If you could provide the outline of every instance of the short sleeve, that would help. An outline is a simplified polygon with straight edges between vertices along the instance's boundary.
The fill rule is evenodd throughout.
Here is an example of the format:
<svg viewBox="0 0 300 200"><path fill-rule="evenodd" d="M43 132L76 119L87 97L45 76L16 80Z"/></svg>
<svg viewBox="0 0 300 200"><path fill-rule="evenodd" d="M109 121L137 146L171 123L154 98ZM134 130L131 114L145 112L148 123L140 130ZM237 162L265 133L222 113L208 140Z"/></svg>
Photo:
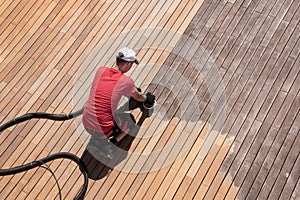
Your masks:
<svg viewBox="0 0 300 200"><path fill-rule="evenodd" d="M132 96L133 94L136 90L136 88L133 80L129 77L126 76L124 77L126 81L125 85L126 84L125 94L124 95L128 96Z"/></svg>

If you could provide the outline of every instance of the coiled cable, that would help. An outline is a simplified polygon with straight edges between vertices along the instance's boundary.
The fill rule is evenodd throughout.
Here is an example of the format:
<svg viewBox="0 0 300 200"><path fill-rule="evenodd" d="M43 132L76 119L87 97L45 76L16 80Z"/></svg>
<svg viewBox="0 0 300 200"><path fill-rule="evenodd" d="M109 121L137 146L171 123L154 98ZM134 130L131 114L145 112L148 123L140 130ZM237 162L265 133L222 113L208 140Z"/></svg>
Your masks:
<svg viewBox="0 0 300 200"><path fill-rule="evenodd" d="M48 156L44 158L16 167L5 169L0 169L0 176L4 176L11 175L19 173L30 170L36 167L39 167L47 163L56 159L69 159L73 161L78 165L80 170L83 175L84 179L83 188L82 186L81 190L74 199L75 200L82 200L84 197L87 190L88 184L88 174L86 166L80 158L73 154L68 152L60 152ZM41 112L31 113L25 114L21 116L9 121L2 125L0 125L0 132L1 132L10 127L25 121L32 119L47 119L57 121L63 121L71 119L76 117L82 114L84 109L85 108L83 108L79 110L69 114L52 114Z"/></svg>

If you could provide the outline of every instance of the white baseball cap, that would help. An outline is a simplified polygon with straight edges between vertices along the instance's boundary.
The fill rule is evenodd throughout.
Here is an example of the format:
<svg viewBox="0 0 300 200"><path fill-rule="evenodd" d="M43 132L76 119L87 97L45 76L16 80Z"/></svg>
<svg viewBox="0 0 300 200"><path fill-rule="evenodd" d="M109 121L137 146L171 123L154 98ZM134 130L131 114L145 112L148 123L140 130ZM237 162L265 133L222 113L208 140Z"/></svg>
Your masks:
<svg viewBox="0 0 300 200"><path fill-rule="evenodd" d="M124 47L120 49L117 55L117 57L121 59L129 62L133 62L137 64L139 64L139 63L136 57L136 53L131 49L127 47Z"/></svg>

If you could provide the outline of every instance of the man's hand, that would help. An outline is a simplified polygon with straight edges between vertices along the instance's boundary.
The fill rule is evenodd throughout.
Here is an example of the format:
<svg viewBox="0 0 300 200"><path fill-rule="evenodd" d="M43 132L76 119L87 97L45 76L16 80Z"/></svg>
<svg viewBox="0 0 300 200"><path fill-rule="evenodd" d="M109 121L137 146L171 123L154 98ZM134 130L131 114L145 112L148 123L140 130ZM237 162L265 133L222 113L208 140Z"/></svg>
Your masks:
<svg viewBox="0 0 300 200"><path fill-rule="evenodd" d="M144 103L144 105L146 108L150 108L154 106L155 102L155 94L154 96L151 92L147 92L146 95L146 99Z"/></svg>
<svg viewBox="0 0 300 200"><path fill-rule="evenodd" d="M138 92L142 92L141 88L136 87L136 88Z"/></svg>

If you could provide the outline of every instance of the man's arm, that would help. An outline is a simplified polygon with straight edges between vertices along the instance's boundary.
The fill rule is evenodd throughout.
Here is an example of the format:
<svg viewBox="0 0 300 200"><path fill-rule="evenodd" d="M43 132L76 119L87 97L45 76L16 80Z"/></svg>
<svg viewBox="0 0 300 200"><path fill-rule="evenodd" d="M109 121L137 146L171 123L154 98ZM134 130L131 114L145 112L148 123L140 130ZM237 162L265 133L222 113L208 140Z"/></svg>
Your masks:
<svg viewBox="0 0 300 200"><path fill-rule="evenodd" d="M143 102L146 100L146 95L145 95L141 92L139 92L136 88L136 91L132 94L132 98L133 98L138 101Z"/></svg>

